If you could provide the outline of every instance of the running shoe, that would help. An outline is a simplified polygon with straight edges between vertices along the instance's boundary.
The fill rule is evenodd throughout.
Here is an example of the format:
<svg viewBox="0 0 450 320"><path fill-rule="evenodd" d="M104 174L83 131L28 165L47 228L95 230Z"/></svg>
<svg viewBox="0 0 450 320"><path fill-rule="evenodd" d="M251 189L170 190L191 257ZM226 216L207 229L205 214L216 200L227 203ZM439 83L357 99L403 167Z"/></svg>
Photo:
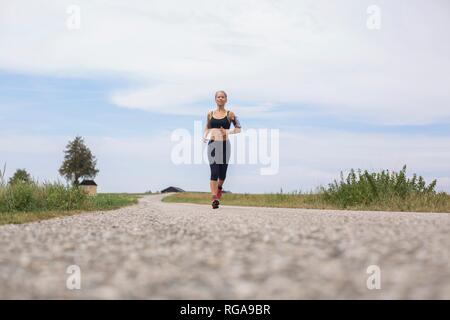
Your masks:
<svg viewBox="0 0 450 320"><path fill-rule="evenodd" d="M219 208L219 201L217 196L213 196L212 199L212 208L215 209Z"/></svg>

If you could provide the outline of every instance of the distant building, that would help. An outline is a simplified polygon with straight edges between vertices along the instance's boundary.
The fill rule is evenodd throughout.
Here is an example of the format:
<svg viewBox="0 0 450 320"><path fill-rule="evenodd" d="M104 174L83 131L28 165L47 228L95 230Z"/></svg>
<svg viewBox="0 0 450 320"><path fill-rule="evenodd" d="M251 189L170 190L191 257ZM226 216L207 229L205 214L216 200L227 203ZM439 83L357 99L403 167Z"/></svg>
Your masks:
<svg viewBox="0 0 450 320"><path fill-rule="evenodd" d="M97 193L97 184L92 180L83 180L80 184L79 186L89 195L96 195Z"/></svg>
<svg viewBox="0 0 450 320"><path fill-rule="evenodd" d="M183 189L176 187L171 186L169 187L162 190L161 189L161 193L176 192L186 192Z"/></svg>

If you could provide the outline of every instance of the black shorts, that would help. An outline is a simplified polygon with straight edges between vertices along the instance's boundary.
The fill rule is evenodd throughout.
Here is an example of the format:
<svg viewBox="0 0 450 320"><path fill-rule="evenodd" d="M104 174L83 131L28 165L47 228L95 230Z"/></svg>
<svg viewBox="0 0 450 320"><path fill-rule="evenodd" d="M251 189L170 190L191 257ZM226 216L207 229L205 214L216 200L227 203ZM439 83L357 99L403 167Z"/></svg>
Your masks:
<svg viewBox="0 0 450 320"><path fill-rule="evenodd" d="M221 180L225 180L230 156L231 152L231 145L228 139L223 141L218 141L210 140L208 143L208 156L211 173L210 180L214 181Z"/></svg>
<svg viewBox="0 0 450 320"><path fill-rule="evenodd" d="M228 139L221 141L209 140L208 145L208 156L209 164L228 164L230 158L231 150L231 146L230 141Z"/></svg>

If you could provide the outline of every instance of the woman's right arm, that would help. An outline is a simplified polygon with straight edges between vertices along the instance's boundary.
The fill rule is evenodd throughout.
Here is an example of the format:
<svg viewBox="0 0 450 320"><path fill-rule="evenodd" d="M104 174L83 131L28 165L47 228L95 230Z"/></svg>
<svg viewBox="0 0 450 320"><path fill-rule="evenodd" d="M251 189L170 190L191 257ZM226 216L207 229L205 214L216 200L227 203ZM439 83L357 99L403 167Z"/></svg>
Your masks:
<svg viewBox="0 0 450 320"><path fill-rule="evenodd" d="M207 137L209 133L210 129L209 130L208 125L206 125L203 135L202 139L204 143L205 142L207 141Z"/></svg>
<svg viewBox="0 0 450 320"><path fill-rule="evenodd" d="M206 123L202 139L203 139L203 142L206 142L207 140L208 134L212 133L211 134L212 138L217 130L218 129L211 128L210 123L210 112L208 112L207 117Z"/></svg>

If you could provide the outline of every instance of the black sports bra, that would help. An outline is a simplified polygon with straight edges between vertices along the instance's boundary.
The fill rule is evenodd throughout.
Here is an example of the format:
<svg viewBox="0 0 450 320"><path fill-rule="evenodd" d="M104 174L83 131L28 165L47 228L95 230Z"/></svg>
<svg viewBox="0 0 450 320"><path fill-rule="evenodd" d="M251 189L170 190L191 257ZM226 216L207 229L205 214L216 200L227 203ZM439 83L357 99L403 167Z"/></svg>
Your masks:
<svg viewBox="0 0 450 320"><path fill-rule="evenodd" d="M218 128L222 127L225 129L229 129L231 124L231 123L228 117L229 117L229 111L228 109L226 115L224 118L218 119L214 118L213 113L212 111L211 115L210 124L210 128Z"/></svg>
<svg viewBox="0 0 450 320"><path fill-rule="evenodd" d="M208 124L208 128L218 128L222 127L226 129L229 129L231 125L232 122L235 128L241 128L241 125L239 120L237 116L235 114L232 120L229 117L229 113L228 109L225 118L217 119L213 117L213 112L215 111L211 111L211 119L209 113L208 116L208 120L207 118Z"/></svg>

